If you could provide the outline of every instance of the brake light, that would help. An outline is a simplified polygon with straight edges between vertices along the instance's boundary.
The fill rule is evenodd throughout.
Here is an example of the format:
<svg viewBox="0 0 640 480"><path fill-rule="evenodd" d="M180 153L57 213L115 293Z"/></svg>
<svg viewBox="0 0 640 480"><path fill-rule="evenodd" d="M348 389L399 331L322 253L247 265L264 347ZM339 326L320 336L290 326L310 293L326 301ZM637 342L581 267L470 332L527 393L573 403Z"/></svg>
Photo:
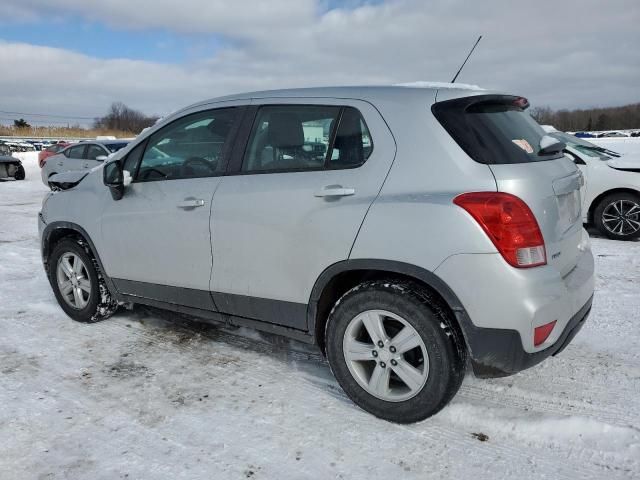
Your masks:
<svg viewBox="0 0 640 480"><path fill-rule="evenodd" d="M538 346L545 342L551 333L557 322L555 319L554 321L538 327L534 328L534 346Z"/></svg>
<svg viewBox="0 0 640 480"><path fill-rule="evenodd" d="M527 204L519 198L511 194L499 192L472 192L459 195L454 199L454 203L467 211L479 224L492 241L505 260L511 265L518 268L528 268L547 264L544 240L538 224L533 214Z"/></svg>

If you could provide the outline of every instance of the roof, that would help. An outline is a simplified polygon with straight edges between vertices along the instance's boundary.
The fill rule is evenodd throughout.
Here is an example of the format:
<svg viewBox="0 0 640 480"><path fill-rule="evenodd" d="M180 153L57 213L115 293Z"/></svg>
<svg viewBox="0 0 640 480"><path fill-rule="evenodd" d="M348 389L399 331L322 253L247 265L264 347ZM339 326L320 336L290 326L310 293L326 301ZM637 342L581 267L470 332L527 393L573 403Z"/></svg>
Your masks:
<svg viewBox="0 0 640 480"><path fill-rule="evenodd" d="M415 82L403 84L378 86L374 85L356 86L339 86L317 87L270 90L249 92L208 99L191 105L180 111L206 104L238 100L247 100L261 98L285 98L289 97L308 98L350 98L366 100L371 100L382 97L390 98L395 97L421 98L430 97L433 102L439 90L446 90L448 95L452 97L465 95L471 92L477 93L491 93L475 85L457 84L433 82Z"/></svg>

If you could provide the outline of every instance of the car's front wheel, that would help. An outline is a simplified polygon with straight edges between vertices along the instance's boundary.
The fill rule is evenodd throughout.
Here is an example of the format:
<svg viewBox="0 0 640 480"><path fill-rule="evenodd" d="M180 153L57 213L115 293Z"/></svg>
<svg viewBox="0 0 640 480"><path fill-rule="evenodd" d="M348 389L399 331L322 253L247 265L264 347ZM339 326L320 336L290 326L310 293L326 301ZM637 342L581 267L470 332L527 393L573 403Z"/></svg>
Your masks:
<svg viewBox="0 0 640 480"><path fill-rule="evenodd" d="M49 279L58 303L68 316L79 322L94 322L110 316L117 309L117 305L111 298L97 269L96 264L85 242L70 238L62 240L55 245L49 258Z"/></svg>
<svg viewBox="0 0 640 480"><path fill-rule="evenodd" d="M337 303L330 315L326 333L326 352L332 371L345 392L358 406L380 418L399 423L410 423L422 420L436 413L448 403L460 387L465 371L466 353L461 335L442 306L429 292L411 282L373 281L362 284L346 293Z"/></svg>
<svg viewBox="0 0 640 480"><path fill-rule="evenodd" d="M594 224L601 233L609 238L617 240L633 240L640 237L640 195L634 194L630 192L613 193L605 197L597 206L594 212Z"/></svg>

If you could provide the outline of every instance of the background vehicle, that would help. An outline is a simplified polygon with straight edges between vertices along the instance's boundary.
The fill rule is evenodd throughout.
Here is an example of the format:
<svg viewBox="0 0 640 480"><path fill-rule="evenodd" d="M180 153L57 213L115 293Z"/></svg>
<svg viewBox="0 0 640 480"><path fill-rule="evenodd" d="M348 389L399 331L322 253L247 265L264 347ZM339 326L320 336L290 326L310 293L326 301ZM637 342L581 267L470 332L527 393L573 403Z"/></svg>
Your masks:
<svg viewBox="0 0 640 480"><path fill-rule="evenodd" d="M545 127L550 135L566 143L566 152L579 167L585 178L582 200L583 221L596 227L600 233L610 238L620 240L632 240L640 237L640 157L628 154L622 155L566 133L557 131L551 127Z"/></svg>
<svg viewBox="0 0 640 480"><path fill-rule="evenodd" d="M120 304L141 303L282 334L321 346L341 387L361 408L384 419L405 423L419 421L441 410L460 388L468 356L478 377L506 376L529 367L562 350L581 328L590 310L593 291L593 259L580 214L580 172L563 153L564 144L548 136L525 111L528 102L520 97L454 87L444 88L372 87L324 88L252 93L198 103L162 120L99 169L58 174L49 181L59 189L46 197L39 218L44 264L60 307L74 320L89 322L110 316Z"/></svg>
<svg viewBox="0 0 640 480"><path fill-rule="evenodd" d="M41 150L38 155L38 162L40 167L43 168L45 163L48 158L58 153L65 148L72 144L68 142L58 142L58 143L48 146Z"/></svg>
<svg viewBox="0 0 640 480"><path fill-rule="evenodd" d="M48 186L50 177L57 173L75 170L88 170L100 164L112 154L125 147L129 142L116 139L115 141L92 141L82 142L68 146L58 153L47 158L42 168L41 174L43 183Z"/></svg>
<svg viewBox="0 0 640 480"><path fill-rule="evenodd" d="M0 155L0 179L14 178L16 180L23 180L25 177L25 171L21 161L17 158L10 156L6 156Z"/></svg>
<svg viewBox="0 0 640 480"><path fill-rule="evenodd" d="M0 156L11 156L11 149L9 145L2 141L0 141Z"/></svg>

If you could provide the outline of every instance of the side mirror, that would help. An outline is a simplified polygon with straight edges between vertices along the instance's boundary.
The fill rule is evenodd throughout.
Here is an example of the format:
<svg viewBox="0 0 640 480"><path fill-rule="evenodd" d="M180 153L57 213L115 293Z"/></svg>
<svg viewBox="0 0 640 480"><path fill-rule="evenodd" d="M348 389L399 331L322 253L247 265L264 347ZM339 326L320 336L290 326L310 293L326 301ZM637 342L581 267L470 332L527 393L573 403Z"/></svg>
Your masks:
<svg viewBox="0 0 640 480"><path fill-rule="evenodd" d="M125 186L123 169L120 161L113 161L105 165L103 171L103 181L106 186L109 187L113 200L120 200L124 195ZM129 177L129 184L130 182L130 175Z"/></svg>
<svg viewBox="0 0 640 480"><path fill-rule="evenodd" d="M108 156L104 155L100 155L96 157L96 160L99 161L103 161L107 160Z"/></svg>
<svg viewBox="0 0 640 480"><path fill-rule="evenodd" d="M562 152L566 148L566 144L560 140L549 135L544 135L540 141L540 149L538 153L540 155L547 155Z"/></svg>

